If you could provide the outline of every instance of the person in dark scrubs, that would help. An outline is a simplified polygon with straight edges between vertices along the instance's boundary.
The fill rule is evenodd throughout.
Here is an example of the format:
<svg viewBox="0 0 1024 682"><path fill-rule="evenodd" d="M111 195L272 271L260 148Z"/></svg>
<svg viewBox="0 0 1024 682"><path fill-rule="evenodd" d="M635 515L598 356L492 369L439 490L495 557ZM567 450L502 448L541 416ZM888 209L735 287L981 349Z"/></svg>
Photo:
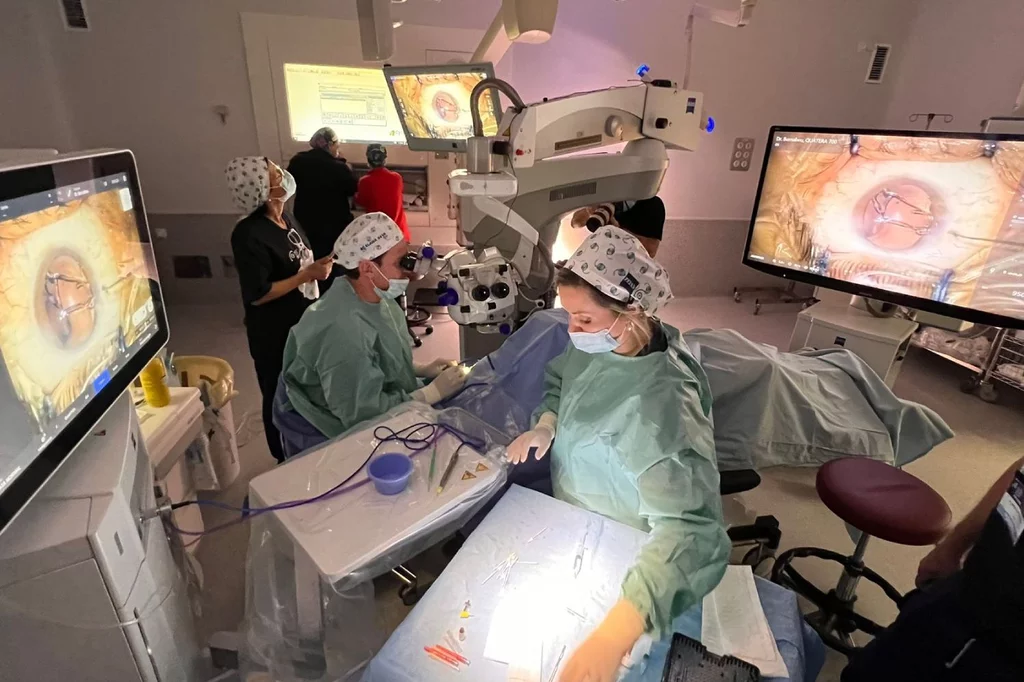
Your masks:
<svg viewBox="0 0 1024 682"><path fill-rule="evenodd" d="M296 154L290 161L287 169L295 178L297 187L294 205L295 216L308 235L315 258L320 259L331 254L336 240L353 218L349 200L355 195L357 187L356 179L345 159L341 157L339 140L332 128L326 127L317 131L309 141L310 149Z"/></svg>
<svg viewBox="0 0 1024 682"><path fill-rule="evenodd" d="M664 227L666 220L666 209L661 198L656 196L646 199L618 202L583 208L573 213L572 222L573 227L588 227L592 233L606 224L617 226L636 236L652 258L656 256L662 240Z"/></svg>
<svg viewBox="0 0 1024 682"><path fill-rule="evenodd" d="M273 398L282 366L284 348L290 329L299 320L309 303L320 295L317 282L328 278L332 267L331 256L315 261L307 237L295 219L284 211L284 204L295 191L295 179L265 157L238 157L228 164L225 172L235 205L247 215L236 224L231 236L231 244L242 293L248 342L262 396L262 414L266 437L271 454L280 462L285 458L279 434L272 421Z"/></svg>
<svg viewBox="0 0 1024 682"><path fill-rule="evenodd" d="M1002 475L974 509L920 562L917 578L918 590L908 594L894 623L853 657L841 677L842 682L891 682L913 680L936 682L1005 682L1024 679L1024 561L1024 457Z"/></svg>

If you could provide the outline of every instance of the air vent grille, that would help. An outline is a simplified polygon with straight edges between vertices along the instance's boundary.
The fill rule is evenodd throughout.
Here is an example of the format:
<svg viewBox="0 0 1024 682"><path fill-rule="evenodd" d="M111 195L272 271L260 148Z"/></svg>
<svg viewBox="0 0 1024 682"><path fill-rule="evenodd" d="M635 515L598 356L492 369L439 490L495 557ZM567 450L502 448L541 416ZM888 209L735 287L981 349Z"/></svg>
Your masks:
<svg viewBox="0 0 1024 682"><path fill-rule="evenodd" d="M883 44L875 44L865 81L867 83L881 83L883 80L889 55L891 51L891 45Z"/></svg>
<svg viewBox="0 0 1024 682"><path fill-rule="evenodd" d="M64 18L65 28L69 30L80 30L85 31L89 30L89 26L85 8L84 0L60 0Z"/></svg>

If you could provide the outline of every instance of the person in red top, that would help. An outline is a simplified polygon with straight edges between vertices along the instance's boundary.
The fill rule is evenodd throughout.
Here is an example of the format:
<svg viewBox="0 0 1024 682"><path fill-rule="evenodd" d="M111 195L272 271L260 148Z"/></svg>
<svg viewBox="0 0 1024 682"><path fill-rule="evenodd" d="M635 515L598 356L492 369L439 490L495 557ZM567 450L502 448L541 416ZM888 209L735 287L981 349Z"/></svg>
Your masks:
<svg viewBox="0 0 1024 682"><path fill-rule="evenodd" d="M403 204L403 195L404 183L401 175L386 168L387 152L382 144L369 144L366 153L367 161L371 169L366 175L359 179L355 202L368 213L381 212L391 218L400 228L407 242L411 239Z"/></svg>

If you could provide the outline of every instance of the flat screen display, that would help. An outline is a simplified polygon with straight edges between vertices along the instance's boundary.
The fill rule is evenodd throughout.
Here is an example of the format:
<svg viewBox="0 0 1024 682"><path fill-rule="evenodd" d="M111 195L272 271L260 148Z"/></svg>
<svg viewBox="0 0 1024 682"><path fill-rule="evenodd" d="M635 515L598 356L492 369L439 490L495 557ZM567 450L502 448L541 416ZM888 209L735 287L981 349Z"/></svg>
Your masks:
<svg viewBox="0 0 1024 682"><path fill-rule="evenodd" d="M285 63L284 68L286 97L291 136L294 141L307 142L321 127L331 127L343 143L366 143L405 144L405 136L383 73L379 68L369 68Z"/></svg>
<svg viewBox="0 0 1024 682"><path fill-rule="evenodd" d="M474 135L469 97L474 87L482 80L493 77L493 68L489 63L415 67L385 67L384 72L410 149L414 151L460 151L465 149L467 138ZM481 96L479 105L485 136L497 135L500 111L496 95L491 91Z"/></svg>
<svg viewBox="0 0 1024 682"><path fill-rule="evenodd" d="M1024 323L1024 136L1010 134L886 131L773 127L770 132L743 263L776 275L970 321L1020 328Z"/></svg>
<svg viewBox="0 0 1024 682"><path fill-rule="evenodd" d="M16 514L167 340L168 335L153 253L132 154L120 152L81 159L52 161L38 166L0 171L0 326L0 467L0 530Z"/></svg>

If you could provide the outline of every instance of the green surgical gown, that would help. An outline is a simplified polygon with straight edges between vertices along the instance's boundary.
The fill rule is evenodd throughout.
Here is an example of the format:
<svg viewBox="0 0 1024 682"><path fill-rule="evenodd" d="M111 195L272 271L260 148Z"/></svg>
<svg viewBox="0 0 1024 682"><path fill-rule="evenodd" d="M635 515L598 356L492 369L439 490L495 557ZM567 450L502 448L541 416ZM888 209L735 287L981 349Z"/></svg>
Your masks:
<svg viewBox="0 0 1024 682"><path fill-rule="evenodd" d="M289 333L284 353L282 374L289 403L293 409L329 438L336 437L362 421L376 417L409 398L419 385L413 367L410 340L403 313L395 301L383 299L378 303L368 303L359 298L346 278L338 278L326 294L310 306Z"/></svg>
<svg viewBox="0 0 1024 682"><path fill-rule="evenodd" d="M722 579L731 546L722 519L711 412L712 397L705 374L675 329L661 323L668 342L668 350L632 358L611 353L587 354L571 346L547 366L545 398L535 417L548 410L559 416L551 456L551 471L554 497L650 533L648 538L622 583L622 596L634 605L645 620L647 631L658 637L668 634L672 619L700 601Z"/></svg>

